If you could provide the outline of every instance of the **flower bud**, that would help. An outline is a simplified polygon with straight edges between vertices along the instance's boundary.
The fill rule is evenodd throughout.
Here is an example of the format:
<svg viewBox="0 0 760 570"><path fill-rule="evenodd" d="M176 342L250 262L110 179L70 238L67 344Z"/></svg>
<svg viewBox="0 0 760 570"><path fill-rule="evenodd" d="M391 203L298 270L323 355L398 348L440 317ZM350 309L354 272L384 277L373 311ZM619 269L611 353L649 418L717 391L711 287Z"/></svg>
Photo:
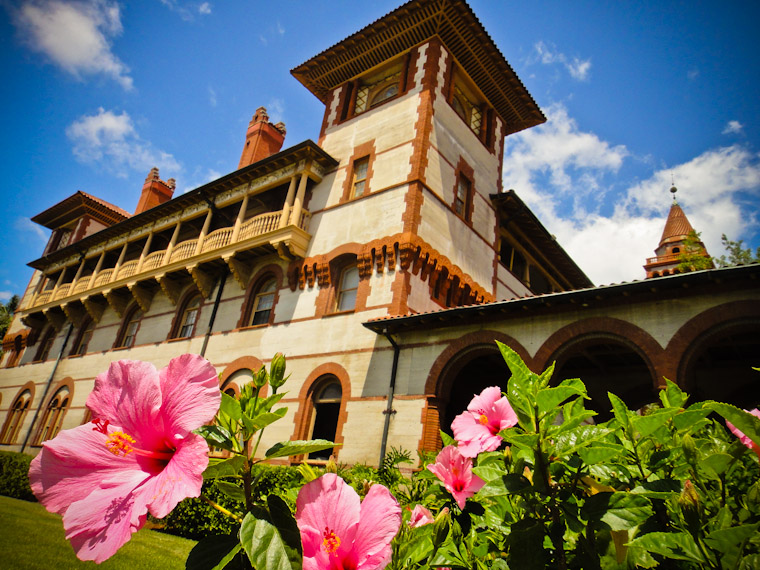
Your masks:
<svg viewBox="0 0 760 570"><path fill-rule="evenodd" d="M274 392L285 383L288 377L285 377L286 359L282 353L276 353L270 364L269 382L272 387Z"/></svg>
<svg viewBox="0 0 760 570"><path fill-rule="evenodd" d="M684 453L684 455L688 463L692 465L695 465L697 461L697 449L695 443L693 439L689 434L685 434L682 439L682 446ZM688 485L691 485L690 481Z"/></svg>
<svg viewBox="0 0 760 570"><path fill-rule="evenodd" d="M678 503L688 528L693 533L698 532L701 527L701 508L700 499L696 489L690 480L685 480L684 488L678 499Z"/></svg>
<svg viewBox="0 0 760 570"><path fill-rule="evenodd" d="M266 385L268 379L268 375L265 367L261 365L261 367L253 376L253 383L256 387L260 389Z"/></svg>

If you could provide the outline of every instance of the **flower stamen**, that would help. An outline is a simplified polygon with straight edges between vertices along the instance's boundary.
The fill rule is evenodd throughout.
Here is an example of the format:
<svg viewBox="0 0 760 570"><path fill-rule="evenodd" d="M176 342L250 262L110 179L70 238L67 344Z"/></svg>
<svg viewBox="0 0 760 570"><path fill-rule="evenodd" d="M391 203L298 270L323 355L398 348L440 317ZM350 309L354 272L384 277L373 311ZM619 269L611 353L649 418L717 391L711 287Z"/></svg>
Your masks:
<svg viewBox="0 0 760 570"><path fill-rule="evenodd" d="M326 526L323 535L323 544L325 551L329 554L333 554L337 551L340 546L341 542L340 538L332 531Z"/></svg>
<svg viewBox="0 0 760 570"><path fill-rule="evenodd" d="M132 446L135 442L134 438L120 431L117 431L109 435L109 436L105 443L106 448L114 455L123 457L135 450Z"/></svg>
<svg viewBox="0 0 760 570"><path fill-rule="evenodd" d="M485 414L481 414L478 420L481 425L486 425L489 423L489 419L488 418Z"/></svg>

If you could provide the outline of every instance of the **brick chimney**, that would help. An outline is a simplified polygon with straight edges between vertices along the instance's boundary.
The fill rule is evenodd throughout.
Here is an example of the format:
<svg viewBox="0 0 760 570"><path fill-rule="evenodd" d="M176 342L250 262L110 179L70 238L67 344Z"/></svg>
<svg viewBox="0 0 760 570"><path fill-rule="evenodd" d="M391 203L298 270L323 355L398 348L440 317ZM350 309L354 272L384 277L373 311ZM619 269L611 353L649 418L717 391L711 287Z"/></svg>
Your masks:
<svg viewBox="0 0 760 570"><path fill-rule="evenodd" d="M176 187L175 179L171 178L166 181L159 179L159 168L153 167L146 178L143 186L141 195L134 213L136 215L170 200Z"/></svg>
<svg viewBox="0 0 760 570"><path fill-rule="evenodd" d="M246 136L246 141L241 156L238 169L245 167L278 152L281 148L285 137L286 131L284 123L280 122L276 124L271 124L265 107L259 107L253 117L249 124Z"/></svg>

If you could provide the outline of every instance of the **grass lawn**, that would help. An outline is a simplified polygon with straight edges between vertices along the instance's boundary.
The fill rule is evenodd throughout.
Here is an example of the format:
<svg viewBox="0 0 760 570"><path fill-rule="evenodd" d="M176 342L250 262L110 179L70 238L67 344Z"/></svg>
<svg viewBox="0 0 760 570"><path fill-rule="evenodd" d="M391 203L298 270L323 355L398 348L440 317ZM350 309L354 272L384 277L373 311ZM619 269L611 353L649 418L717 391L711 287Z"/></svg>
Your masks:
<svg viewBox="0 0 760 570"><path fill-rule="evenodd" d="M193 541L145 529L138 532L112 557L100 565L90 562L83 562L77 559L65 536L60 516L47 512L42 505L11 498L0 495L0 568L11 570L44 569L69 569L96 568L104 570L160 570L184 569L186 557L195 544Z"/></svg>

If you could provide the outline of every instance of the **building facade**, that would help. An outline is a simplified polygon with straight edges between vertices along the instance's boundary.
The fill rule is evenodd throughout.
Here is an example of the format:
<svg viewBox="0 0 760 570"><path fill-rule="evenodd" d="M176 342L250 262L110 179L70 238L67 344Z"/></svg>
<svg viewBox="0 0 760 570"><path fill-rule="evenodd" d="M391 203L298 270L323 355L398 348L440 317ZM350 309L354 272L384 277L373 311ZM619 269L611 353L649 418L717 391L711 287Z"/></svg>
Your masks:
<svg viewBox="0 0 760 570"><path fill-rule="evenodd" d="M219 371L222 390L233 392L278 351L288 357L287 416L267 430L264 443L323 436L342 445L334 450L340 462L376 464L386 446L432 451L439 444L438 433L483 385L507 382L493 340L507 342L537 369L557 360L559 374L587 376L600 412L605 388L616 391L634 406L649 402L663 375L709 394L704 357L728 345L741 347L731 361L740 371L760 338L756 266L662 277L644 282L596 288L512 190L502 189L502 156L507 136L544 122L544 116L467 4L461 0L413 0L294 69L292 74L326 105L318 143L308 140L282 150L286 126L270 123L264 108L258 109L248 127L237 171L173 199L174 180L162 181L156 168L148 175L134 215L80 191L33 218L53 231L43 255L29 264L36 269L5 340L0 372L0 448L34 453L47 437L90 420L85 403L96 376L117 359L149 360L160 368L178 353L202 353ZM736 398L748 401L758 394L745 373L735 384Z"/></svg>

